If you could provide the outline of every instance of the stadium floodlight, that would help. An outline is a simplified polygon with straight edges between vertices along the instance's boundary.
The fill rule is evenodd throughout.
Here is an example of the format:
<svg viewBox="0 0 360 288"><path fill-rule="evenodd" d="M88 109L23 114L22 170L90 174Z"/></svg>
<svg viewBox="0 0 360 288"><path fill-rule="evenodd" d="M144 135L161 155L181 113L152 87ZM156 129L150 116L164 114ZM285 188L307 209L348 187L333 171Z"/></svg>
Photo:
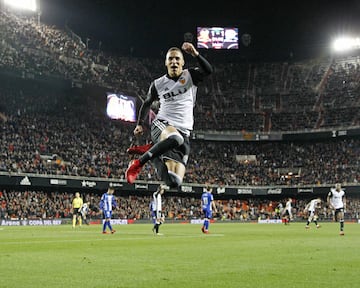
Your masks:
<svg viewBox="0 0 360 288"><path fill-rule="evenodd" d="M351 37L343 37L336 39L333 44L333 47L334 51L340 52L343 51L348 51L358 49L360 49L360 39L358 36L357 38Z"/></svg>
<svg viewBox="0 0 360 288"><path fill-rule="evenodd" d="M37 7L36 0L4 0L4 4L7 5L17 8L25 10L29 10L34 12L37 11Z"/></svg>

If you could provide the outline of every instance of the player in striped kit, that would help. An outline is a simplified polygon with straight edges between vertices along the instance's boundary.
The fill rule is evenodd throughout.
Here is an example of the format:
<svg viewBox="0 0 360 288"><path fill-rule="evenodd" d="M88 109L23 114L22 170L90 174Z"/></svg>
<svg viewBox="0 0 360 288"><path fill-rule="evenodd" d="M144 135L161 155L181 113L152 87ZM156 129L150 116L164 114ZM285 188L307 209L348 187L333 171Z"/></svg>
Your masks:
<svg viewBox="0 0 360 288"><path fill-rule="evenodd" d="M116 202L114 194L113 196L114 191L114 187L109 187L106 193L103 194L100 201L100 210L102 210L104 220L103 225L102 233L107 235L106 229L109 228L112 234L116 232L112 227L110 222L112 215L113 208L117 208L117 204Z"/></svg>
<svg viewBox="0 0 360 288"><path fill-rule="evenodd" d="M335 188L331 188L330 192L328 194L327 198L327 202L330 208L334 209L335 217L335 221L339 221L340 223L340 233L339 233L342 237L344 234L344 212L346 208L346 199L344 190L342 188L340 183L335 183Z"/></svg>
<svg viewBox="0 0 360 288"><path fill-rule="evenodd" d="M194 118L193 111L195 103L198 84L204 80L204 78L212 73L212 67L204 57L200 55L193 45L188 42L184 42L181 49L197 59L199 67L183 69L185 63L183 54L180 48L174 47L169 49L166 55L165 64L168 73L156 79L151 83L148 94L140 109L137 125L134 130L134 135L138 136L143 134L143 128L144 120L153 101L160 101L160 107L155 119L151 125L151 138L154 145L141 146L129 148L127 151L133 154L142 154L139 159L132 160L126 172L126 176L128 183L133 183L136 179L142 168L146 162L151 161L155 168L160 178L165 184L171 188L175 188L180 186L183 180L190 150L189 139L190 133L193 129Z"/></svg>
<svg viewBox="0 0 360 288"><path fill-rule="evenodd" d="M81 206L80 211L81 217L83 222L87 225L89 225L89 219L88 221L87 216L90 210L90 202L86 202Z"/></svg>

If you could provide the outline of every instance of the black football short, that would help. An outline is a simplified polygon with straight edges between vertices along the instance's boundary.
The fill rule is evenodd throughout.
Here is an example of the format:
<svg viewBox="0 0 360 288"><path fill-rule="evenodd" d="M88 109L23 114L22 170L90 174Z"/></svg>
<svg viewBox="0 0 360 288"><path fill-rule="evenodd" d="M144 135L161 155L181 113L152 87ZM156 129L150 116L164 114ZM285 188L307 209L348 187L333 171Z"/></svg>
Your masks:
<svg viewBox="0 0 360 288"><path fill-rule="evenodd" d="M186 166L188 159L190 151L190 144L189 137L184 133L178 130L178 132L182 135L184 139L184 143L181 145L164 153L160 158L165 159L173 160L174 161L179 162ZM171 126L166 121L157 119L153 121L151 128L151 136L153 143L156 143L160 141L160 137L161 133L166 127Z"/></svg>

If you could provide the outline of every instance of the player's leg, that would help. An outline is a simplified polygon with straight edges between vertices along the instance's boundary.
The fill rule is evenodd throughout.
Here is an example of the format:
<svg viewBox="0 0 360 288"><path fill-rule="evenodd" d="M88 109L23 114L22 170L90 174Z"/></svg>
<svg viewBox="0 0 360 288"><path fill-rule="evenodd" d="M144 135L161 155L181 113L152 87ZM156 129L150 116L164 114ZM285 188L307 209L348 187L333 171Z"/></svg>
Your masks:
<svg viewBox="0 0 360 288"><path fill-rule="evenodd" d="M288 212L289 216L288 214L289 218L289 222L292 221L293 221L293 215L291 210L289 210Z"/></svg>
<svg viewBox="0 0 360 288"><path fill-rule="evenodd" d="M281 217L282 223L286 224L285 223L285 209L281 214Z"/></svg>
<svg viewBox="0 0 360 288"><path fill-rule="evenodd" d="M209 232L210 221L212 218L212 211L208 211L208 215L207 216L208 220L206 230L208 234Z"/></svg>
<svg viewBox="0 0 360 288"><path fill-rule="evenodd" d="M153 226L152 231L155 235L156 233L156 214L153 218Z"/></svg>
<svg viewBox="0 0 360 288"><path fill-rule="evenodd" d="M108 233L106 231L107 226L107 222L106 219L104 219L102 231L103 235L104 234Z"/></svg>
<svg viewBox="0 0 360 288"><path fill-rule="evenodd" d="M82 217L80 211L77 216L79 225L81 228L82 224Z"/></svg>
<svg viewBox="0 0 360 288"><path fill-rule="evenodd" d="M285 225L287 225L289 220L288 214L288 210L286 209L285 209L283 217L283 221Z"/></svg>
<svg viewBox="0 0 360 288"><path fill-rule="evenodd" d="M154 226L154 233L157 234L159 233L159 227L160 225L158 220L157 218Z"/></svg>
<svg viewBox="0 0 360 288"><path fill-rule="evenodd" d="M157 174L160 179L165 182L165 184L169 186L168 184L171 180L169 176L168 169L166 165L163 160L162 160L158 157L155 158L151 160L151 162L154 167Z"/></svg>
<svg viewBox="0 0 360 288"><path fill-rule="evenodd" d="M186 168L184 164L180 162L172 160L166 160L165 162L168 172L168 177L167 175L168 183L165 182L169 187L174 188L181 186L185 174Z"/></svg>
<svg viewBox="0 0 360 288"><path fill-rule="evenodd" d="M209 215L209 211L205 210L203 210L205 216L204 219L203 225L201 231L202 229L202 232L206 234L210 232L208 232L210 219Z"/></svg>
<svg viewBox="0 0 360 288"><path fill-rule="evenodd" d="M179 187L182 183L185 174L187 161L190 150L189 139L185 137L185 143L179 147L166 152L163 156L154 158L151 161L160 179L165 182L166 185L172 188Z"/></svg>
<svg viewBox="0 0 360 288"><path fill-rule="evenodd" d="M126 178L129 183L133 183L137 177L145 163L163 154L168 151L181 145L184 143L184 139L180 132L175 128L158 120L155 120L152 125L152 129L151 133L152 135L152 139L155 144L138 159L132 161L129 167L126 172Z"/></svg>
<svg viewBox="0 0 360 288"><path fill-rule="evenodd" d="M317 228L318 228L322 227L318 224L318 219L319 217L317 212L315 212L314 215L313 221Z"/></svg>
<svg viewBox="0 0 360 288"><path fill-rule="evenodd" d="M158 214L159 216L159 211L156 211L155 214L154 228L153 229L155 234L157 234L159 231L159 219Z"/></svg>
<svg viewBox="0 0 360 288"><path fill-rule="evenodd" d="M86 215L85 213L83 216L83 222L87 225L89 225L89 220Z"/></svg>
<svg viewBox="0 0 360 288"><path fill-rule="evenodd" d="M182 135L173 127L172 126L168 126L165 130L162 131L161 136L161 140L153 146L139 158L141 164L143 164L155 157L162 155L163 153L179 146L183 144L184 143L184 139Z"/></svg>
<svg viewBox="0 0 360 288"><path fill-rule="evenodd" d="M315 215L314 218L314 222L317 228L320 228L321 226L322 225L318 224L318 217L319 219L318 215Z"/></svg>
<svg viewBox="0 0 360 288"><path fill-rule="evenodd" d="M104 222L103 229L103 234L106 234L106 227L109 227L110 231L112 234L116 232L117 231L113 229L111 223L111 218L106 218Z"/></svg>
<svg viewBox="0 0 360 288"><path fill-rule="evenodd" d="M107 220L107 225L109 228L112 234L116 232L116 230L114 230L111 224L112 212L113 211L108 211Z"/></svg>
<svg viewBox="0 0 360 288"><path fill-rule="evenodd" d="M103 234L106 234L106 229L108 225L108 214L107 216L108 212L106 211L104 211L103 214L103 219L104 219L102 231Z"/></svg>
<svg viewBox="0 0 360 288"><path fill-rule="evenodd" d="M156 214L156 219L154 229L155 231L153 232L157 235L164 235L160 233L159 234L159 230L161 223L162 225L162 213L161 211L157 211Z"/></svg>
<svg viewBox="0 0 360 288"><path fill-rule="evenodd" d="M160 220L159 218L156 219L155 228L155 233L158 234L159 234Z"/></svg>
<svg viewBox="0 0 360 288"><path fill-rule="evenodd" d="M77 213L74 209L74 213L73 211L74 215L73 213L72 223L72 227L75 228L76 224Z"/></svg>
<svg viewBox="0 0 360 288"><path fill-rule="evenodd" d="M208 221L208 219L206 218L204 218L203 225L201 229L203 233L207 233L206 230L207 232L206 228Z"/></svg>
<svg viewBox="0 0 360 288"><path fill-rule="evenodd" d="M343 209L338 209L340 210L336 213L338 214L337 218L339 219L340 225L340 235L344 235L344 214Z"/></svg>
<svg viewBox="0 0 360 288"><path fill-rule="evenodd" d="M333 220L336 222L338 222L338 214L336 210L332 210L333 216Z"/></svg>
<svg viewBox="0 0 360 288"><path fill-rule="evenodd" d="M127 149L127 153L131 155L141 155L148 151L153 145L153 143L148 143L148 144L136 146L132 146Z"/></svg>
<svg viewBox="0 0 360 288"><path fill-rule="evenodd" d="M164 213L161 213L160 221L160 225L162 225L165 221L165 217Z"/></svg>
<svg viewBox="0 0 360 288"><path fill-rule="evenodd" d="M309 226L312 221L313 221L314 213L313 211L309 211L309 215L306 226L305 228L308 229L311 227Z"/></svg>

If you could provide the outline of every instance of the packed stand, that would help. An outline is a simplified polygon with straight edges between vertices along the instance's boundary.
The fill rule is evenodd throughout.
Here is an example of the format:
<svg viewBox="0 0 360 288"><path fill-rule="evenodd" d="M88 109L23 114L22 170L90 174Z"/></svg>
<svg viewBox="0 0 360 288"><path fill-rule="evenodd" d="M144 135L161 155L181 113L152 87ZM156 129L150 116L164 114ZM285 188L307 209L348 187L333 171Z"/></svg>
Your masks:
<svg viewBox="0 0 360 288"><path fill-rule="evenodd" d="M130 159L126 151L133 139L132 132L135 124L111 120L105 114L105 96L98 91L71 88L57 87L52 83L40 84L35 81L6 78L0 89L0 103L6 103L4 110L8 119L0 122L2 139L1 143L0 170L6 172L82 176L123 179ZM360 166L358 162L359 148L359 139L341 139L306 142L240 142L230 143L193 141L191 154L185 180L189 183L221 182L225 185L280 185L329 184L337 182L358 183ZM151 165L146 165L139 177L140 180L157 180L155 171ZM246 162L236 161L236 155L256 155L256 161ZM285 177L286 170L296 170L299 177Z"/></svg>
<svg viewBox="0 0 360 288"><path fill-rule="evenodd" d="M292 63L287 62L269 63L249 63L239 62L229 63L217 62L216 57L212 61L216 71L205 84L200 87L198 101L195 111L196 130L223 130L260 132L281 131L293 131L337 127L357 126L360 122L359 105L359 56L345 56L336 58L327 57ZM5 11L0 11L0 33L2 41L0 43L0 67L17 69L23 73L29 73L54 76L132 92L136 95L145 96L150 80L164 72L161 59L142 59L111 54L104 51L89 49L82 39L67 27L63 30L41 23L33 19ZM191 58L188 64L191 66Z"/></svg>
<svg viewBox="0 0 360 288"><path fill-rule="evenodd" d="M70 192L28 191L2 190L0 193L0 219L10 220L13 219L63 219L72 217L72 209L71 204L75 194ZM250 197L246 199L216 199L218 195L214 195L218 213L214 215L217 220L228 221L228 220L247 221L256 221L259 219L281 219L281 212L278 208L280 202L283 206L288 198L272 199L265 199ZM176 196L169 194L165 194L163 198L163 211L167 220L187 221L193 219L200 219L202 216L202 211L200 203L200 196ZM151 221L151 212L149 206L152 199L152 195L137 195L117 196L115 192L118 206L113 212L113 218L118 219L145 220ZM83 202L89 203L90 211L89 218L94 220L103 218L99 206L101 194L93 193L82 193ZM354 220L359 219L360 207L360 198L357 196L348 197L347 204L346 219L350 219ZM294 216L294 221L306 219L307 217L304 213L304 209L309 199L305 198L293 199L292 211ZM328 205L323 205L319 215L321 220L329 220L333 219L333 211L326 206Z"/></svg>
<svg viewBox="0 0 360 288"><path fill-rule="evenodd" d="M134 125L111 120L105 116L104 90L88 89L72 89L56 82L35 81L20 74L21 78L1 78L0 99L1 118L0 122L1 138L0 171L14 173L53 174L123 179L129 160L126 149L133 140L132 133ZM267 128L276 131L339 127L359 124L359 57L349 57L344 59L329 59L299 63L230 64L214 62L215 72L208 82L200 88L197 107L195 111L195 129L250 131L263 131ZM227 185L300 185L329 184L337 182L358 183L360 166L357 159L359 138L328 141L282 143L278 142L253 143L249 142L223 143L193 142L188 169L184 181L190 183L209 182ZM149 79L163 72L162 61L147 59L136 59L87 50L79 39L67 32L1 11L0 30L2 38L0 45L0 68L13 68L67 78L84 79L95 84L108 83L146 94ZM102 71L101 78L96 78L90 70L76 69L77 65L95 62L112 69ZM140 180L157 180L152 165L146 165L139 177ZM267 116L272 119L264 128L264 114L261 110L265 102L273 111ZM236 160L236 155L256 155L256 161L244 163ZM295 169L299 177L287 177L286 172Z"/></svg>

